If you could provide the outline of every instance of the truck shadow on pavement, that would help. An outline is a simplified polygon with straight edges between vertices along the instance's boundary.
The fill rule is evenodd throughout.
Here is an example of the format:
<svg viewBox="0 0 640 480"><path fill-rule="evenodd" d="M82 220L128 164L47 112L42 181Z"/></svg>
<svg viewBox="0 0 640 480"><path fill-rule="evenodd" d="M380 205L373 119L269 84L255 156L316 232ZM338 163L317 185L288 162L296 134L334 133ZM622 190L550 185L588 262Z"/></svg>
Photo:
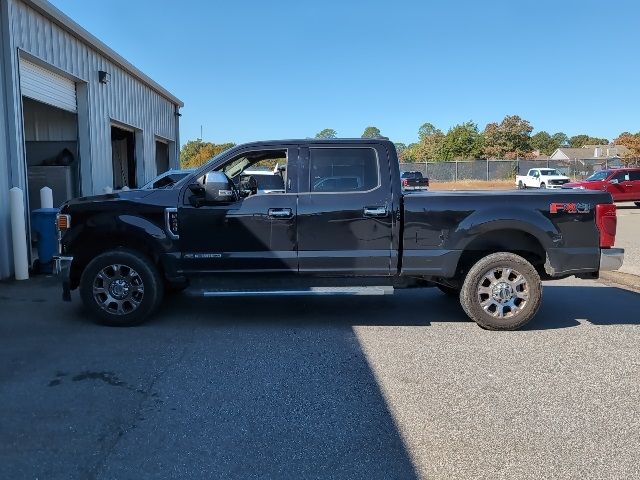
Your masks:
<svg viewBox="0 0 640 480"><path fill-rule="evenodd" d="M417 289L397 292L394 296L380 297L302 297L202 299L178 295L165 301L162 312L152 322L203 322L209 325L228 325L259 324L266 327L326 325L331 326L429 326L435 323L471 322L462 310L457 299L445 296L436 289ZM640 324L640 294L618 288L599 286L545 285L541 308L536 316L523 330L542 330L575 327L585 322L597 325Z"/></svg>

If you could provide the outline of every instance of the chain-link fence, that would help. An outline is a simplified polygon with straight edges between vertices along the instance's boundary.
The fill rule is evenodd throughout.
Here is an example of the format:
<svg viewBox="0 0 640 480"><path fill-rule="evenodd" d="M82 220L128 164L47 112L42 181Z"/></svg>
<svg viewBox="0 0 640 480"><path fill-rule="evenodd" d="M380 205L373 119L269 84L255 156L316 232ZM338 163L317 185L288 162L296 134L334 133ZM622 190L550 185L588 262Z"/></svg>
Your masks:
<svg viewBox="0 0 640 480"><path fill-rule="evenodd" d="M575 179L584 179L596 171L608 168L615 168L623 166L619 158L609 159L538 160L482 160L460 161L440 161L422 162L400 163L400 171L418 171L431 180L449 182L464 180L509 180L514 179L516 175L525 175L532 168L555 168L561 173Z"/></svg>

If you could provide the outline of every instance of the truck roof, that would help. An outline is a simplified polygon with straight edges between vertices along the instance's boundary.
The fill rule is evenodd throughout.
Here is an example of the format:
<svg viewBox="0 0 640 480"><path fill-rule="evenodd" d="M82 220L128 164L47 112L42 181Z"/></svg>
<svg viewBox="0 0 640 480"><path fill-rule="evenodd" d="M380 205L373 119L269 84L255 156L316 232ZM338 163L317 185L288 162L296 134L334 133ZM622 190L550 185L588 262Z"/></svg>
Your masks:
<svg viewBox="0 0 640 480"><path fill-rule="evenodd" d="M272 140L267 140L244 143L236 146L239 147L266 147L285 144L316 144L339 145L349 145L361 143L384 143L393 144L387 137L381 137L379 138L349 138L327 139L294 139Z"/></svg>

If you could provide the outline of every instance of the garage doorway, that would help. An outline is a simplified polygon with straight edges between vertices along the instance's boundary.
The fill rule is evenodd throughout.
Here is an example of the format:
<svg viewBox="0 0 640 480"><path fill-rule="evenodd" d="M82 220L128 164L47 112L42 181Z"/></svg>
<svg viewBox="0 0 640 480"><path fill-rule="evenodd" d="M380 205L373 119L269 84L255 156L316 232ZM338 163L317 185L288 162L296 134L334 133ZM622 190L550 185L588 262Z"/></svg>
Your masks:
<svg viewBox="0 0 640 480"><path fill-rule="evenodd" d="M111 127L111 141L113 169L113 189L118 190L127 187L132 189L137 188L136 173L136 136L134 130L129 130L113 125Z"/></svg>
<svg viewBox="0 0 640 480"><path fill-rule="evenodd" d="M58 207L65 201L77 196L79 179L78 144L78 123L76 85L74 81L44 66L32 62L24 58L20 58L19 62L23 120L23 125L27 181L27 197L30 211L41 207L39 195L40 189L45 186L51 188L53 192L54 207Z"/></svg>
<svg viewBox="0 0 640 480"><path fill-rule="evenodd" d="M66 201L77 196L79 176L78 147L78 121L76 113L60 109L23 96L23 107L25 152L27 171L27 182L29 210L40 208L40 189L46 186L52 189L54 207L58 207Z"/></svg>
<svg viewBox="0 0 640 480"><path fill-rule="evenodd" d="M22 115L22 127L26 176L27 223L27 240L30 264L38 259L38 242L42 240L32 228L32 212L42 207L39 191L44 187L48 187L52 190L54 207L60 207L64 202L77 196L79 191L80 170L78 156L78 137L79 128L77 106L76 85L74 81L45 67L20 58L20 84ZM43 271L49 271L50 263L48 258Z"/></svg>

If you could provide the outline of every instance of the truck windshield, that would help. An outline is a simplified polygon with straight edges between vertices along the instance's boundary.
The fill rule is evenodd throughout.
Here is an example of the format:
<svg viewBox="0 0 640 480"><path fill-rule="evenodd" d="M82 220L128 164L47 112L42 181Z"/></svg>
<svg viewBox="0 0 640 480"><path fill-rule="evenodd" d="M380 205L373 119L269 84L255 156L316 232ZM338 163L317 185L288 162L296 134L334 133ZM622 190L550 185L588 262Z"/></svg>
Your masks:
<svg viewBox="0 0 640 480"><path fill-rule="evenodd" d="M555 169L541 169L540 172L541 175L549 176L552 175L560 175L560 173Z"/></svg>
<svg viewBox="0 0 640 480"><path fill-rule="evenodd" d="M604 180L609 176L610 172L605 170L601 171L596 172L587 178L586 181L592 182L595 181L600 181Z"/></svg>

